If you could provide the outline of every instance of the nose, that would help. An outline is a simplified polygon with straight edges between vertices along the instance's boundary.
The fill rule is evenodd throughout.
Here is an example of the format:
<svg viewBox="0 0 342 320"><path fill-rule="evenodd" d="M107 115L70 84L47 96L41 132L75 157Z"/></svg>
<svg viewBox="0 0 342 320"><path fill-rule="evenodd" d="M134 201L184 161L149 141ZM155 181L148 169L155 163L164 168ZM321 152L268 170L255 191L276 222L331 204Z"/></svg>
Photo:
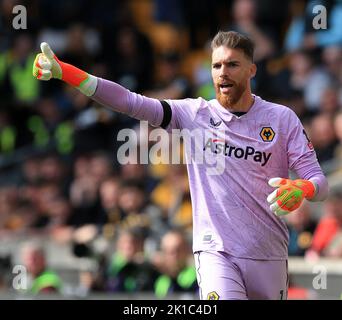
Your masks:
<svg viewBox="0 0 342 320"><path fill-rule="evenodd" d="M228 78L229 76L228 72L229 73L227 66L226 66L223 64L222 63L219 73L219 77L223 79Z"/></svg>

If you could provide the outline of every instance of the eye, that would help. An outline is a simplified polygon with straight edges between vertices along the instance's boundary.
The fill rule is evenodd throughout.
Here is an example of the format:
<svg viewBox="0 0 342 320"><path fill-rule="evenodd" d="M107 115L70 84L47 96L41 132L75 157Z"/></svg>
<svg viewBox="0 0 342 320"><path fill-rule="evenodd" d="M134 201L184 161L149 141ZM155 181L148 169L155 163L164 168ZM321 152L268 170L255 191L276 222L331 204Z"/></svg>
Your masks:
<svg viewBox="0 0 342 320"><path fill-rule="evenodd" d="M237 67L238 65L238 63L234 62L229 62L228 65L228 67Z"/></svg>
<svg viewBox="0 0 342 320"><path fill-rule="evenodd" d="M212 65L213 69L219 69L221 66L221 64L217 63L215 63Z"/></svg>

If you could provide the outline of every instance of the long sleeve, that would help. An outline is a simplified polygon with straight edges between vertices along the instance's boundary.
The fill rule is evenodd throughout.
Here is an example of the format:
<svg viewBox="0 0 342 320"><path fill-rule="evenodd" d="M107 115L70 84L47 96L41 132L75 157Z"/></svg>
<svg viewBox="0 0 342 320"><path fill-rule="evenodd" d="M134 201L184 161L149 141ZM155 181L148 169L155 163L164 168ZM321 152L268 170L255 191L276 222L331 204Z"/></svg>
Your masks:
<svg viewBox="0 0 342 320"><path fill-rule="evenodd" d="M315 157L307 154L303 156L296 164L295 170L297 174L300 178L305 179L311 181L315 185L316 191L315 196L309 201L322 201L326 199L328 195L329 191L328 181L323 173L319 164Z"/></svg>
<svg viewBox="0 0 342 320"><path fill-rule="evenodd" d="M312 201L321 201L325 200L328 196L329 192L329 188L327 179L326 178L322 173L321 175L317 175L308 180L310 180L312 182L313 182L316 188L316 193L313 199L310 200Z"/></svg>
<svg viewBox="0 0 342 320"><path fill-rule="evenodd" d="M114 111L126 114L129 116L139 120L144 120L149 122L153 126L159 126L162 124L164 117L164 108L161 102L156 99L146 97L142 95L131 92L117 83L98 78L98 84L95 93L91 98L103 105L109 107Z"/></svg>
<svg viewBox="0 0 342 320"><path fill-rule="evenodd" d="M321 168L312 144L304 128L299 119L292 110L289 113L289 117L287 122L289 127L288 129L289 135L288 146L289 168L297 174L302 179L309 180L314 183L316 190L315 196L310 201L322 201L326 199L328 195L329 189L327 180Z"/></svg>

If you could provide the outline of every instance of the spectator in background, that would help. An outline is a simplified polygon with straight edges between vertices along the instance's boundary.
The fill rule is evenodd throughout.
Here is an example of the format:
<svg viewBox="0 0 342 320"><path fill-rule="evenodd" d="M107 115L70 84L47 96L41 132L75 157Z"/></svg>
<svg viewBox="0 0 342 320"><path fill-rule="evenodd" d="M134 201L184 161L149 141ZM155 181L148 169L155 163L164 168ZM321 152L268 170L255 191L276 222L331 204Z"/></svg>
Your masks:
<svg viewBox="0 0 342 320"><path fill-rule="evenodd" d="M136 157L132 155L131 156L127 164L120 166L120 177L124 180L134 180L139 181L146 193L150 194L157 184L159 179L150 175L148 164L144 164L139 160L140 154L139 150Z"/></svg>
<svg viewBox="0 0 342 320"><path fill-rule="evenodd" d="M35 184L41 180L40 167L40 158L37 156L31 156L24 160L21 165L21 177L22 175L21 181L21 185L26 186Z"/></svg>
<svg viewBox="0 0 342 320"><path fill-rule="evenodd" d="M48 202L47 213L48 223L46 227L47 231L52 232L58 232L64 228L68 228L71 224L72 208L70 202L66 199L62 197L57 197L52 199Z"/></svg>
<svg viewBox="0 0 342 320"><path fill-rule="evenodd" d="M33 198L30 198L36 209L37 214L32 226L33 229L36 229L37 233L39 231L43 232L45 228L49 225L49 220L50 222L48 211L49 213L51 202L55 199L61 196L61 193L58 185L50 182L46 182L42 181L34 187L31 194Z"/></svg>
<svg viewBox="0 0 342 320"><path fill-rule="evenodd" d="M317 223L313 218L311 214L311 210L310 205L306 200L301 207L294 211L292 215L287 215L285 218L289 231L289 256L304 256L307 249L311 246L313 234L315 230Z"/></svg>
<svg viewBox="0 0 342 320"><path fill-rule="evenodd" d="M254 92L256 90L260 93L264 94L268 93L268 73L266 69L266 65L267 59L269 59L275 55L277 51L276 42L276 36L273 28L262 26L258 23L258 1L254 0L234 0L232 6L232 11L231 24L223 28L227 31L233 30L241 33L251 38L255 42L254 57L254 63L256 64L258 72L256 74L251 83Z"/></svg>
<svg viewBox="0 0 342 320"><path fill-rule="evenodd" d="M318 160L322 163L333 159L335 150L337 143L333 122L333 118L328 114L319 114L313 118L311 123L309 137L310 135L311 140L316 152Z"/></svg>
<svg viewBox="0 0 342 320"><path fill-rule="evenodd" d="M289 68L290 74L289 85L292 90L300 91L303 94L306 107L311 113L318 113L320 110L320 104L324 90L328 88L331 84L331 80L329 74L325 70L315 63L313 56L309 52L302 50L291 53L289 57Z"/></svg>
<svg viewBox="0 0 342 320"><path fill-rule="evenodd" d="M110 260L107 271L106 290L112 292L124 292L128 293L146 291L153 292L153 284L158 274L154 268L146 259L144 251L144 235L140 227L121 231L117 240L116 249Z"/></svg>
<svg viewBox="0 0 342 320"><path fill-rule="evenodd" d="M71 25L66 32L66 46L63 54L63 58L72 63L77 63L84 67L86 67L93 64L96 58L96 54L99 50L99 40L98 35L95 31L91 32L86 29L85 25L80 23L76 23Z"/></svg>
<svg viewBox="0 0 342 320"><path fill-rule="evenodd" d="M332 86L330 87L325 89L322 93L320 105L320 109L322 113L324 113L328 114L332 117L334 117L336 113L337 113L339 109L338 94L338 87L336 86Z"/></svg>
<svg viewBox="0 0 342 320"><path fill-rule="evenodd" d="M115 236L119 226L122 216L118 203L120 185L120 181L119 177L115 176L110 176L102 182L100 188L99 192L100 194L101 210L103 213L104 226L103 229L103 235L107 238L111 238Z"/></svg>
<svg viewBox="0 0 342 320"><path fill-rule="evenodd" d="M70 200L72 205L74 209L74 213L72 219L73 223L77 226L81 226L89 223L94 224L98 224L98 214L97 216L98 208L98 186L95 182L94 176L89 175L73 180L70 187Z"/></svg>
<svg viewBox="0 0 342 320"><path fill-rule="evenodd" d="M189 244L185 235L182 231L174 229L164 235L161 242L161 251L154 258L154 262L161 274L156 280L154 284L154 289L155 295L159 298L165 298L169 295L175 293L184 293L196 294L198 289L195 267L191 261L191 252Z"/></svg>
<svg viewBox="0 0 342 320"><path fill-rule="evenodd" d="M342 2L339 0L327 0L323 1L313 0L307 4L307 8L308 18L306 22L306 33L303 40L303 44L305 48L310 49L320 48L333 45L342 45ZM323 5L327 11L326 13L327 25L325 29L316 29L313 25L313 20L316 14L313 9L315 5Z"/></svg>
<svg viewBox="0 0 342 320"><path fill-rule="evenodd" d="M59 154L68 154L72 152L74 147L73 127L66 115L60 107L56 98L48 97L50 98L42 98L37 101L36 107L32 109L33 113L27 117L27 120L25 124L28 128L29 132L32 137L32 144L37 148L48 148L53 146Z"/></svg>
<svg viewBox="0 0 342 320"><path fill-rule="evenodd" d="M291 51L300 49L301 48L304 35L305 31L305 22L304 24L305 16L305 0L290 0L289 10L290 22L286 29L286 32L284 42L284 47L287 52L291 52Z"/></svg>
<svg viewBox="0 0 342 320"><path fill-rule="evenodd" d="M50 136L45 138L49 139L52 135L52 139L53 137L54 132L58 126L63 120L63 116L55 98L43 98L38 101L37 106L37 112L40 117L41 117L42 125L46 127L45 128L46 132L44 132L47 136Z"/></svg>
<svg viewBox="0 0 342 320"><path fill-rule="evenodd" d="M153 49L150 40L131 23L125 23L125 24L117 27L116 34L112 34L112 40L107 45L104 52L108 55L105 59L110 67L113 79L130 90L137 92L142 92L142 91L150 88L152 81L154 61L153 60Z"/></svg>
<svg viewBox="0 0 342 320"><path fill-rule="evenodd" d="M190 235L192 231L192 210L186 166L181 164L177 165L173 164L168 167L166 176L161 181L153 191L150 198L159 206L161 207L166 214L170 225L174 227L184 228Z"/></svg>
<svg viewBox="0 0 342 320"><path fill-rule="evenodd" d="M10 112L3 110L0 107L0 154L11 154L15 149L18 145L17 136L16 122L11 119Z"/></svg>
<svg viewBox="0 0 342 320"><path fill-rule="evenodd" d="M342 72L341 74L342 66L342 44L339 45L331 46L324 48L323 52L322 53L322 60L326 69L332 77L333 81L334 87L337 91L337 95L338 103L339 107L342 108Z"/></svg>
<svg viewBox="0 0 342 320"><path fill-rule="evenodd" d="M92 152L95 150L106 150L113 149L113 138L124 125L121 120L123 118L119 115L117 115L105 108L100 108L98 104L93 102L87 97L76 92L72 89L74 88L64 87L65 107L69 111L68 116L69 121L72 120L74 126L73 139L75 143L75 152L79 153ZM102 72L100 69L108 70L106 65L96 65L93 71L103 77L106 72Z"/></svg>
<svg viewBox="0 0 342 320"><path fill-rule="evenodd" d="M157 63L158 68L156 72L157 76L156 77L154 88L144 93L147 96L158 99L181 99L186 97L190 95L190 87L188 81L181 75L180 64L180 55L176 52L165 52L159 56Z"/></svg>
<svg viewBox="0 0 342 320"><path fill-rule="evenodd" d="M337 189L330 192L329 198L325 201L323 209L323 215L318 224L313 236L312 244L309 250L307 251L306 256L309 259L314 259L320 256L329 257L342 257L342 240L341 236L342 232L342 191Z"/></svg>
<svg viewBox="0 0 342 320"><path fill-rule="evenodd" d="M113 164L112 164L110 156L105 152L103 151L99 151L101 152L97 152L93 153L91 158L90 159L90 172L89 172L93 177L96 184L98 186L108 177L113 173Z"/></svg>
<svg viewBox="0 0 342 320"><path fill-rule="evenodd" d="M122 219L119 227L124 229L137 228L143 230L149 246L149 250L155 251L161 238L169 228L168 223L162 214L162 210L151 201L147 195L145 190L140 182L136 180L125 180L121 183L118 201L119 207L122 213Z"/></svg>
<svg viewBox="0 0 342 320"><path fill-rule="evenodd" d="M32 67L35 57L34 52L33 54L34 47L32 35L26 32L19 33L14 37L12 46L6 51L0 53L0 65L2 66L0 69L0 86L2 99L26 105L31 105L38 99L40 92L40 85L32 81Z"/></svg>
<svg viewBox="0 0 342 320"><path fill-rule="evenodd" d="M22 167L22 176L18 189L19 201L19 213L29 213L29 208L33 208L31 213L22 215L23 219L26 216L24 224L35 232L48 232L60 227L68 226L70 223L69 219L72 214L72 210L69 202L67 198L68 192L69 180L67 176L67 168L57 154L53 153L49 153L29 158L25 161Z"/></svg>
<svg viewBox="0 0 342 320"><path fill-rule="evenodd" d="M2 193L5 197L3 204L4 211L2 215L2 228L11 232L25 234L50 232L70 225L70 218L72 211L70 204L67 198L68 185L69 181L66 175L67 171L66 168L57 155L50 153L48 154L31 157L26 160L22 166L21 178L16 187L6 187Z"/></svg>
<svg viewBox="0 0 342 320"><path fill-rule="evenodd" d="M63 194L67 194L68 184L70 182L68 178L68 169L66 165L63 161L61 157L53 153L49 153L41 158L39 169L40 176L42 181L54 184L58 186Z"/></svg>
<svg viewBox="0 0 342 320"><path fill-rule="evenodd" d="M334 80L338 83L341 73L340 71L342 67L342 44L338 45L330 46L324 48L322 51L322 63L323 61L325 67L329 73L333 76Z"/></svg>
<svg viewBox="0 0 342 320"><path fill-rule="evenodd" d="M295 91L297 90L291 91L290 89L289 95L288 104L290 107L305 124L307 127L310 124L313 116L312 112L309 111L306 106L303 95L300 91Z"/></svg>
<svg viewBox="0 0 342 320"><path fill-rule="evenodd" d="M45 252L42 246L35 243L28 243L23 246L22 252L22 259L24 264L31 279L29 288L29 292L32 294L57 293L61 293L62 285L62 281L60 277L53 271L49 268L47 264Z"/></svg>
<svg viewBox="0 0 342 320"><path fill-rule="evenodd" d="M90 155L88 154L77 154L79 155L75 155L75 157L73 161L73 179L81 179L89 174L90 168Z"/></svg>
<svg viewBox="0 0 342 320"><path fill-rule="evenodd" d="M20 229L22 224L22 220L20 216L16 212L19 206L18 204L19 200L19 196L18 191L14 186L8 186L0 188L0 230L1 234L5 234L10 232L14 232L16 229Z"/></svg>
<svg viewBox="0 0 342 320"><path fill-rule="evenodd" d="M191 74L193 88L194 96L200 96L205 99L210 100L215 98L215 90L211 78L211 66L210 49L210 45L208 42L205 46L203 53L196 64L192 67ZM187 64L187 62L184 63Z"/></svg>
<svg viewBox="0 0 342 320"><path fill-rule="evenodd" d="M254 54L254 61L257 63L273 56L276 50L275 45L276 41L274 41L273 36L273 31L267 29L263 30L257 23L257 2L254 0L234 0L232 8L232 25L227 28L229 30L233 30L244 34L248 36L253 39L256 44Z"/></svg>
<svg viewBox="0 0 342 320"><path fill-rule="evenodd" d="M304 14L302 8L294 6L297 0L292 0L293 18L286 34L285 45L285 50L290 51L297 50L302 48L311 49L321 48L333 45L342 45L342 4L340 0L319 0L321 1L313 0L308 1L305 7ZM313 26L314 19L321 11L314 13L313 8L317 5L322 5L326 8L327 28L325 29L320 28L316 30ZM301 1L302 6L303 8L303 1ZM319 23L323 23L321 19Z"/></svg>
<svg viewBox="0 0 342 320"><path fill-rule="evenodd" d="M70 186L70 192L69 194L71 203L74 209L73 215L71 218L71 223L76 226L82 226L88 224L93 224L98 226L102 226L104 222L101 212L99 193L99 189L102 182L113 173L113 169L107 154L99 152L101 153L94 153L88 156L81 156L77 158L74 167L75 177Z"/></svg>
<svg viewBox="0 0 342 320"><path fill-rule="evenodd" d="M9 211L5 214L1 213L2 217L1 216L1 221L0 232L2 236L8 236L13 239L19 236L20 237L25 236L29 234L32 234L34 222L37 217L37 212L35 207L28 201L18 200L15 206Z"/></svg>

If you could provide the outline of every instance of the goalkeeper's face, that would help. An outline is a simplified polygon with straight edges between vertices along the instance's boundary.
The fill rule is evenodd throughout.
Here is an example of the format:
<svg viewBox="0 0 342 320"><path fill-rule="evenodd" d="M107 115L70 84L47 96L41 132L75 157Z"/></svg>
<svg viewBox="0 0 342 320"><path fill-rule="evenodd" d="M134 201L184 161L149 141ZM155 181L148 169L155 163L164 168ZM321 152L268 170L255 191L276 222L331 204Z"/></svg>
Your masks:
<svg viewBox="0 0 342 320"><path fill-rule="evenodd" d="M255 64L247 58L242 50L228 48L224 46L219 47L214 49L212 53L212 77L216 93L216 97L220 104L226 108L233 110L243 96L243 95L250 94L250 79L255 75L256 69Z"/></svg>

